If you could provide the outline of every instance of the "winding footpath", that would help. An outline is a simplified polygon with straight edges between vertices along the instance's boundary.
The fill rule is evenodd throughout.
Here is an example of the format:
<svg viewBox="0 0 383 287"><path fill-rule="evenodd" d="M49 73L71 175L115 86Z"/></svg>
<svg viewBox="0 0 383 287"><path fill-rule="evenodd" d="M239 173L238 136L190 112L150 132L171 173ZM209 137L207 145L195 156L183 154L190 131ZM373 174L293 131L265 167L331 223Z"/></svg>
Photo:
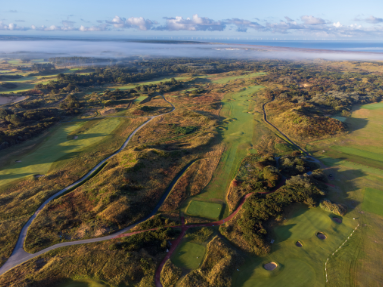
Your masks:
<svg viewBox="0 0 383 287"><path fill-rule="evenodd" d="M17 243L11 255L5 263L0 269L0 275L1 275L18 265L52 250L62 247L81 244L98 242L112 239L121 234L126 232L138 224L146 220L154 214L156 213L159 207L166 198L166 192L150 215L140 221L117 232L111 235L95 238L56 244L33 254L29 253L24 250L24 245L28 229L41 210L51 201L85 181L89 178L104 164L110 159L120 153L129 143L135 134L141 129L154 119L173 112L175 109L174 105L167 100L162 96L165 101L171 105L173 109L169 112L155 116L152 116L146 121L132 132L121 147L114 153L100 162L84 176L75 182L51 196L38 208L21 230Z"/></svg>

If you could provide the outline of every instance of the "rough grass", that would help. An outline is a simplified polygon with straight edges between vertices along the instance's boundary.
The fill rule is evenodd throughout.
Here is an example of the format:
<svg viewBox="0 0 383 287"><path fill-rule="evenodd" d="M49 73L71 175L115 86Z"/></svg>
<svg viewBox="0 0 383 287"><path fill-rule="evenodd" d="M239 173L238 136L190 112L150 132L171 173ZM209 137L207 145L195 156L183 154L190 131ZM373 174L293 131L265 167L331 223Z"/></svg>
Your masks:
<svg viewBox="0 0 383 287"><path fill-rule="evenodd" d="M258 72L254 72L256 73L251 73L242 75L228 76L226 76L222 78L214 79L214 77L211 81L212 83L217 84L225 84L231 81L234 81L240 79L248 79L263 75L266 73ZM218 76L219 78L219 75Z"/></svg>
<svg viewBox="0 0 383 287"><path fill-rule="evenodd" d="M157 80L148 81L125 85L118 86L116 85L108 87L110 88L119 89L121 90L132 89L139 85L152 85L158 84L161 82L166 82L171 80L173 78L171 77L164 77ZM188 78L189 77L184 77L180 76L182 77L174 77L175 80L180 81L181 81Z"/></svg>
<svg viewBox="0 0 383 287"><path fill-rule="evenodd" d="M9 271L0 277L0 286L5 286L14 287L25 286L26 282L31 287L65 286L65 284L77 284L82 281L103 284L107 286L125 286L154 287L154 274L157 266L165 255L164 251L151 256L148 251L150 246L139 249L131 249L128 252L124 249L120 249L110 248L115 244L119 244L122 240L111 240L103 242L79 245L57 249L33 259Z"/></svg>
<svg viewBox="0 0 383 287"><path fill-rule="evenodd" d="M83 149L102 140L107 135L111 133L120 123L120 119L116 118L112 118L108 119L105 119L93 124L93 127L78 135L78 139L67 140L68 134L72 133L81 126L78 124L65 124L61 126L55 131L36 149L32 152L18 159L20 163L15 162L11 166L4 168L0 171L0 185L6 184L18 179L31 175L43 175L48 172L52 165L52 163L58 160L63 156L78 152Z"/></svg>
<svg viewBox="0 0 383 287"><path fill-rule="evenodd" d="M208 202L194 200L192 201L191 201L188 207L186 212L188 215L201 217L213 219L218 219L221 213L222 208L222 204L218 203Z"/></svg>
<svg viewBox="0 0 383 287"><path fill-rule="evenodd" d="M216 236L208 243L206 255L201 267L187 274L181 282L179 286L183 287L187 287L202 286L200 287L218 286L223 287L236 286L238 285L232 285L232 275L238 267L243 261L243 256L230 246L226 240Z"/></svg>
<svg viewBox="0 0 383 287"><path fill-rule="evenodd" d="M200 265L203 260L205 253L205 246L197 243L189 242L188 240L184 240L177 248L174 252L171 258L172 262L177 266L181 268L189 269L194 270L200 267Z"/></svg>
<svg viewBox="0 0 383 287"><path fill-rule="evenodd" d="M171 260L167 260L161 272L161 277L160 279L163 286L164 287L174 287L181 276L182 274L182 270L173 264Z"/></svg>

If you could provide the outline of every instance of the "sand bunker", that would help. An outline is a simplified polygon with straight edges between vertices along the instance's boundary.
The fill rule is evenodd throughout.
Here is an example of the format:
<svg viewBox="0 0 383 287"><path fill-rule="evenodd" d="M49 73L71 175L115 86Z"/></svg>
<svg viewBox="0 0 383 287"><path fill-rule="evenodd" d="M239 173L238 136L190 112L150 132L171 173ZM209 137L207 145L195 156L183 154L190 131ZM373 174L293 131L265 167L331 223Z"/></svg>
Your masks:
<svg viewBox="0 0 383 287"><path fill-rule="evenodd" d="M77 138L78 140L78 136L74 136L75 141Z"/></svg>
<svg viewBox="0 0 383 287"><path fill-rule="evenodd" d="M272 271L273 270L278 266L277 263L273 262L270 262L268 263L263 266L264 268L265 269L269 271Z"/></svg>
<svg viewBox="0 0 383 287"><path fill-rule="evenodd" d="M297 247L302 247L303 246L301 242L299 241L297 241L296 244Z"/></svg>
<svg viewBox="0 0 383 287"><path fill-rule="evenodd" d="M332 217L333 221L339 224L343 223L342 222L342 218L333 217L333 219Z"/></svg>
<svg viewBox="0 0 383 287"><path fill-rule="evenodd" d="M318 231L317 236L318 238L322 240L326 239L326 237L323 233L319 232Z"/></svg>
<svg viewBox="0 0 383 287"><path fill-rule="evenodd" d="M23 161L19 160L14 161L17 163L21 163Z"/></svg>

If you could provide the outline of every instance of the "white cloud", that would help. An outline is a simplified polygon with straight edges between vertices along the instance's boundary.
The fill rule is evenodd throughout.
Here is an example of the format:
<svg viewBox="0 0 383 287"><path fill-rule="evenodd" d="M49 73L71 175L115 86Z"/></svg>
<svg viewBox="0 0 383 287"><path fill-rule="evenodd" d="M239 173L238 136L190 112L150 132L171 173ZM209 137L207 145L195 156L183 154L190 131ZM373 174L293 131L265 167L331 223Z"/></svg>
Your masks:
<svg viewBox="0 0 383 287"><path fill-rule="evenodd" d="M199 17L197 13L190 18L184 18L180 16L173 17L169 18L165 18L166 20L166 26L161 26L155 29L161 30L180 31L178 30L195 31L223 31L226 26L224 22L220 21L215 21L211 19L204 17Z"/></svg>
<svg viewBox="0 0 383 287"><path fill-rule="evenodd" d="M315 16L311 16L305 15L306 16L302 16L301 19L304 23L305 24L310 25L314 25L325 24L325 21L323 19L314 17Z"/></svg>
<svg viewBox="0 0 383 287"><path fill-rule="evenodd" d="M339 21L335 23L333 23L333 25L334 27L339 28L343 26Z"/></svg>

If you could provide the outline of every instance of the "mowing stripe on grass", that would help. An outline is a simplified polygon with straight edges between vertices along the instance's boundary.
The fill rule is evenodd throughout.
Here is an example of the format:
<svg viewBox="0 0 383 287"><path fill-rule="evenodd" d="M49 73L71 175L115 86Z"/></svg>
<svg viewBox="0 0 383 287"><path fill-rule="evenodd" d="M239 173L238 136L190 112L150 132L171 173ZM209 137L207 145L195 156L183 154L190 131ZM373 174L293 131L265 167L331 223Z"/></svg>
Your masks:
<svg viewBox="0 0 383 287"><path fill-rule="evenodd" d="M222 208L222 204L218 203L199 201L194 200L192 201L191 201L187 209L186 213L190 215L195 216L213 219L218 219L221 213Z"/></svg>

